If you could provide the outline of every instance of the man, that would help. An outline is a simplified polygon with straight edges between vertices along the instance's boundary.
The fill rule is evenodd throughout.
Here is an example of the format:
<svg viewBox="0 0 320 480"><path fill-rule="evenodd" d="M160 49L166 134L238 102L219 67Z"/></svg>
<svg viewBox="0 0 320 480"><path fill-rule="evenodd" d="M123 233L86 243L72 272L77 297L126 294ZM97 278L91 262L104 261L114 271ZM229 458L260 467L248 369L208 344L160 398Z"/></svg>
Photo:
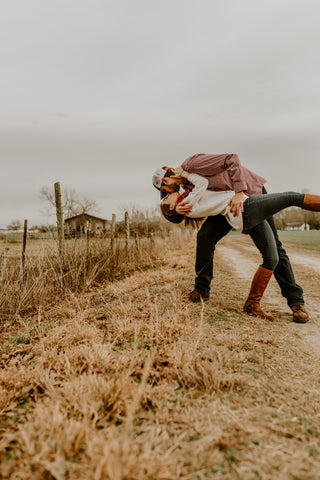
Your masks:
<svg viewBox="0 0 320 480"><path fill-rule="evenodd" d="M232 190L236 193L230 201L230 209L236 217L243 208L244 196L258 195L266 192L264 187L265 179L242 166L237 154L226 154L216 155L199 153L187 158L174 173L178 174L183 170L201 175L208 179L208 188L215 190ZM196 274L194 290L187 297L193 302L199 302L201 298L205 300L209 300L210 288L213 275L213 261L215 245L232 229L223 215L218 215L207 218L198 233L197 238L196 261ZM293 313L293 320L297 323L304 323L310 320L304 306L303 289L296 284L290 261L278 237L273 217L268 220L274 236L279 257L279 261L274 271L275 277L280 287L281 291ZM154 186L160 190L162 199L169 192L177 191L176 181L168 172L163 170L163 175L159 182L160 170L154 175L153 182Z"/></svg>

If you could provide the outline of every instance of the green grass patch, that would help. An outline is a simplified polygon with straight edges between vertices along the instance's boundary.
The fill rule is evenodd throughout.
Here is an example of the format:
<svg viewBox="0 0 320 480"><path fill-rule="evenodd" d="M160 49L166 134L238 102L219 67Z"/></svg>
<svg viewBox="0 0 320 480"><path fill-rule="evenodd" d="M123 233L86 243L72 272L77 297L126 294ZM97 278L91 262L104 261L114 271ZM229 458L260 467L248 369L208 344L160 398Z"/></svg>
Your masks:
<svg viewBox="0 0 320 480"><path fill-rule="evenodd" d="M308 231L279 231L279 237L282 242L290 243L297 247L305 249L320 251L320 230L310 230Z"/></svg>

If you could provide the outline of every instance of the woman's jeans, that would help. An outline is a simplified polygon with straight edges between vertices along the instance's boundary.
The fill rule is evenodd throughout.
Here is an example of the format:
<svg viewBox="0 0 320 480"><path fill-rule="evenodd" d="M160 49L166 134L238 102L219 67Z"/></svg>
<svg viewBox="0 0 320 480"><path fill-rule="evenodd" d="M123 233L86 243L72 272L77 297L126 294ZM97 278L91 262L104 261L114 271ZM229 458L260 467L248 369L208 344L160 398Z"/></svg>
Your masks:
<svg viewBox="0 0 320 480"><path fill-rule="evenodd" d="M290 307L297 304L304 304L303 291L301 287L296 282L288 256L280 241L272 215L266 220L262 221L262 224L252 227L249 233L264 258L273 257L279 260L275 269L269 267L276 262L269 263L264 259L263 265L267 265L266 268L274 270L274 275L280 287L282 295L286 298L287 302ZM208 296L210 292L210 287L213 275L213 268L215 248L216 244L232 229L224 216L220 214L212 217L208 217L197 234L196 265L195 264L196 275L194 288L201 293ZM270 246L273 253L269 254L269 249L265 248L266 244ZM267 194L265 187L262 193ZM273 240L270 236L270 231L273 236ZM265 237L269 238L268 242Z"/></svg>
<svg viewBox="0 0 320 480"><path fill-rule="evenodd" d="M250 235L263 257L263 267L269 270L274 270L278 264L279 260L278 248L276 242L275 236L270 224L267 220L275 214L283 209L293 206L302 207L304 199L304 194L292 192L281 193L253 196L246 199L244 203L243 222L243 232Z"/></svg>

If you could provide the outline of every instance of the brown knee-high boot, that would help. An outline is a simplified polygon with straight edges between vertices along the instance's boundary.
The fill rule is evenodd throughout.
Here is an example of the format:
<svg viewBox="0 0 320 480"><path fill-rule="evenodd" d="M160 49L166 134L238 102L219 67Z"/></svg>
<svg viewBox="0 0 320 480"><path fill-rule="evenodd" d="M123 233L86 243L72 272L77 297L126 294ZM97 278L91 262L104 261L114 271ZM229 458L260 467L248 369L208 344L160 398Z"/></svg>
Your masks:
<svg viewBox="0 0 320 480"><path fill-rule="evenodd" d="M305 195L303 203L302 208L307 210L312 211L320 212L320 196L316 195L306 194Z"/></svg>
<svg viewBox="0 0 320 480"><path fill-rule="evenodd" d="M245 303L244 308L244 312L249 314L264 317L262 318L273 319L272 315L268 315L261 309L260 304L261 299L274 271L272 271L260 266L256 272L253 278L249 295Z"/></svg>

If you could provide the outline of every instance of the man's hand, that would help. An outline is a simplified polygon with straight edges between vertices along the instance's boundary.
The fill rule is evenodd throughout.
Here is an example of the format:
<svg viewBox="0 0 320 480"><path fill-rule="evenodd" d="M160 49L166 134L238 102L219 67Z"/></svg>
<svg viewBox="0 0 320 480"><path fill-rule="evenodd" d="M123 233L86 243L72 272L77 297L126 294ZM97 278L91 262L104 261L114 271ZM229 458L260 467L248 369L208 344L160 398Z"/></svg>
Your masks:
<svg viewBox="0 0 320 480"><path fill-rule="evenodd" d="M238 192L233 196L229 202L230 210L232 214L236 217L239 215L240 211L243 212L244 210L243 204L245 199L245 196L243 192Z"/></svg>
<svg viewBox="0 0 320 480"><path fill-rule="evenodd" d="M172 169L175 175L175 176L179 176L180 177L183 171L183 169L180 165L179 167L175 168Z"/></svg>
<svg viewBox="0 0 320 480"><path fill-rule="evenodd" d="M176 212L183 215L186 215L190 213L192 209L192 206L188 204L190 203L188 201L184 201L180 203L176 206Z"/></svg>

